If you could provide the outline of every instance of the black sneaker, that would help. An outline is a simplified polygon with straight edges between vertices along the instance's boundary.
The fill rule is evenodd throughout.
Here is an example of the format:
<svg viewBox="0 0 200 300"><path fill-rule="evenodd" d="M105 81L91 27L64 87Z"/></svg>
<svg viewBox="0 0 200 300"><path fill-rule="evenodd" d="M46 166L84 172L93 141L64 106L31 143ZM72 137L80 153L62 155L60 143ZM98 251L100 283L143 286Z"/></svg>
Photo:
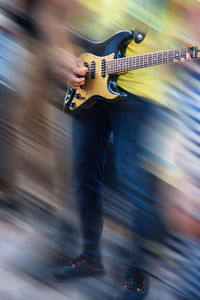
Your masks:
<svg viewBox="0 0 200 300"><path fill-rule="evenodd" d="M142 300L147 295L149 283L146 275L142 270L138 269L134 269L125 279L124 281L124 285L123 289L116 299L117 300Z"/></svg>
<svg viewBox="0 0 200 300"><path fill-rule="evenodd" d="M105 270L102 264L100 263L94 263L87 260L81 256L79 256L79 257L73 260L72 260L70 264L56 269L53 273L53 275L56 279L61 280L65 280L77 277L85 277L95 275L103 275L105 274Z"/></svg>

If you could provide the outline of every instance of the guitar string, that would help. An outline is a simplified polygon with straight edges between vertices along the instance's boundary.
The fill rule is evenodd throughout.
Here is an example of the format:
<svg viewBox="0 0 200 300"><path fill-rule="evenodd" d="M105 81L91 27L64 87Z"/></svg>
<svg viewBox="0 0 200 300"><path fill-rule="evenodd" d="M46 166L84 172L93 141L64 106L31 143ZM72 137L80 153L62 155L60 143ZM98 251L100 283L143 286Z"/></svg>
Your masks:
<svg viewBox="0 0 200 300"><path fill-rule="evenodd" d="M167 55L165 51L164 53L165 57L159 57L163 54L162 53L154 54L156 53L153 54L141 56L126 57L124 61L125 62L120 63L120 65L117 65L117 62L119 62L122 60L115 59L107 61L107 64L110 64L112 69L127 67L134 65L136 66L134 67L149 66L147 65L151 66L155 64L164 63L173 60L179 59L186 56L185 49L183 53L183 51L179 53L179 56L177 56L177 53L170 53L170 51ZM147 60L148 57L148 62Z"/></svg>
<svg viewBox="0 0 200 300"><path fill-rule="evenodd" d="M109 75L109 74L120 72L124 72L129 70L116 70L119 68L123 68L123 66L118 66L117 63L123 60L125 60L126 66L125 64L124 68L129 68L129 66L132 70L142 68L154 66L159 64L163 64L173 62L173 60L177 60L182 58L186 58L186 54L188 53L192 54L194 50L193 50L189 48L183 48L185 49L175 50L171 50L159 52L150 53L142 55L136 56L127 57L115 59L110 60L106 61L106 66L104 71L102 68L102 60L101 62L97 62L96 61L95 66L91 67L89 65L89 70L87 73L89 73L89 71L94 71L95 75L99 75L105 72ZM166 55L166 57L158 58L154 58L155 55ZM112 65L110 70L106 69L108 64L114 64ZM144 62L144 57L148 57L148 62ZM175 52L179 52L180 56L178 57L174 57L177 53ZM142 57L143 61L140 61ZM135 61L131 61L131 59L133 60ZM99 67L101 68L99 71ZM98 70L95 69L98 68Z"/></svg>
<svg viewBox="0 0 200 300"><path fill-rule="evenodd" d="M168 56L168 54L172 55L177 54L174 52L180 52L187 51L192 53L193 51L193 50L186 48L178 50L168 50L160 52L149 53L141 55L127 57L117 58L118 59L107 60L106 63L112 63L113 61L118 62L123 60L127 60L132 58L133 59L139 59L146 56L152 56L166 54L166 52ZM97 62L96 65L97 66L98 64L98 66L102 64L102 60L101 62ZM176 59L176 58L177 57L173 58Z"/></svg>
<svg viewBox="0 0 200 300"><path fill-rule="evenodd" d="M195 50L188 48L182 48L184 49L174 50L169 50L158 52L149 53L141 55L126 57L119 58L105 61L108 62L119 61L126 60L131 58L135 58L137 59L142 58L146 56L164 55L165 54L170 55L168 54L172 55L176 55L178 51L179 54L183 54L184 51L184 54L191 53Z"/></svg>
<svg viewBox="0 0 200 300"><path fill-rule="evenodd" d="M184 49L174 50L169 50L158 52L148 53L140 55L127 57L118 58L114 59L105 61L108 62L112 62L114 60L114 61L118 61L125 60L131 58L141 58L147 56L152 56L165 54L169 55L167 54L173 55L177 54L178 51L179 54L184 52L187 51L187 53L191 53L195 50L194 49L186 48L182 48ZM194 48L196 48L195 46ZM185 52L184 54L186 54Z"/></svg>

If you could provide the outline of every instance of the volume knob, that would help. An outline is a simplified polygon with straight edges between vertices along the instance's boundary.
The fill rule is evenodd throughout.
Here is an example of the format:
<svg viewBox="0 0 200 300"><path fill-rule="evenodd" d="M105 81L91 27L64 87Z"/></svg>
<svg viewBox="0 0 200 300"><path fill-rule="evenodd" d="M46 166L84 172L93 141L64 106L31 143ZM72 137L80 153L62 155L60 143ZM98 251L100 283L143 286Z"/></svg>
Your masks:
<svg viewBox="0 0 200 300"><path fill-rule="evenodd" d="M76 95L75 93L75 98L80 99L81 99L81 95L82 94L78 93Z"/></svg>
<svg viewBox="0 0 200 300"><path fill-rule="evenodd" d="M74 108L76 107L76 103L75 102L71 102L70 105L73 109Z"/></svg>

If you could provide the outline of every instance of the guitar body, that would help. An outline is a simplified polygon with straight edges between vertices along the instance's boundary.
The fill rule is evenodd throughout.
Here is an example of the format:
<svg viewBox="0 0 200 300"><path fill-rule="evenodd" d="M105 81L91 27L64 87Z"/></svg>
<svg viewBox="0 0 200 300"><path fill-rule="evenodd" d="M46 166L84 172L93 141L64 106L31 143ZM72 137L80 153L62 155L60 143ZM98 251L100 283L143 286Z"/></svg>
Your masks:
<svg viewBox="0 0 200 300"><path fill-rule="evenodd" d="M96 103L97 101L101 101L114 102L122 100L126 97L126 93L120 93L118 89L116 84L117 80L119 74L112 75L108 75L106 71L106 62L114 59L119 58L125 57L125 54L127 46L133 39L135 33L131 31L121 31L112 36L106 40L102 42L93 42L77 34L73 33L78 41L79 47L83 50L83 54L79 55L81 59L88 68L88 72L84 86L76 90L69 88L66 95L64 103L64 111L72 111L76 112L89 107Z"/></svg>

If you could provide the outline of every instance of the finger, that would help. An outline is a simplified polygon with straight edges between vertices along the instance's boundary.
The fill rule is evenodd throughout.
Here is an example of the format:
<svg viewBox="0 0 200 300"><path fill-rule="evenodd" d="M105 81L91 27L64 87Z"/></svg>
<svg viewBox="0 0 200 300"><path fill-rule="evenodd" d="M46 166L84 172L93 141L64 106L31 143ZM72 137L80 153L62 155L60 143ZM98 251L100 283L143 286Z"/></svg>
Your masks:
<svg viewBox="0 0 200 300"><path fill-rule="evenodd" d="M70 86L76 89L80 89L80 87L84 84L79 85L81 84L77 84L71 83L71 85Z"/></svg>
<svg viewBox="0 0 200 300"><path fill-rule="evenodd" d="M78 90L80 89L80 86L78 85L71 85L73 86L69 86L72 88Z"/></svg>
<svg viewBox="0 0 200 300"><path fill-rule="evenodd" d="M85 83L85 78L83 77L81 78L73 77L71 81L71 84L74 84L81 85Z"/></svg>
<svg viewBox="0 0 200 300"><path fill-rule="evenodd" d="M80 68L84 68L85 66L82 60L78 58L77 61L77 66Z"/></svg>
<svg viewBox="0 0 200 300"><path fill-rule="evenodd" d="M76 90L80 88L80 86L74 85L69 86L71 87L71 88Z"/></svg>
<svg viewBox="0 0 200 300"><path fill-rule="evenodd" d="M191 56L188 52L186 55L186 60L191 60Z"/></svg>
<svg viewBox="0 0 200 300"><path fill-rule="evenodd" d="M84 85L84 81L79 83L77 83L73 81L69 82L68 81L68 86L71 87L76 88L74 89L79 89L80 87L80 86Z"/></svg>
<svg viewBox="0 0 200 300"><path fill-rule="evenodd" d="M87 71L89 70L85 67L84 67L80 69L77 68L75 73L82 76L85 76Z"/></svg>

